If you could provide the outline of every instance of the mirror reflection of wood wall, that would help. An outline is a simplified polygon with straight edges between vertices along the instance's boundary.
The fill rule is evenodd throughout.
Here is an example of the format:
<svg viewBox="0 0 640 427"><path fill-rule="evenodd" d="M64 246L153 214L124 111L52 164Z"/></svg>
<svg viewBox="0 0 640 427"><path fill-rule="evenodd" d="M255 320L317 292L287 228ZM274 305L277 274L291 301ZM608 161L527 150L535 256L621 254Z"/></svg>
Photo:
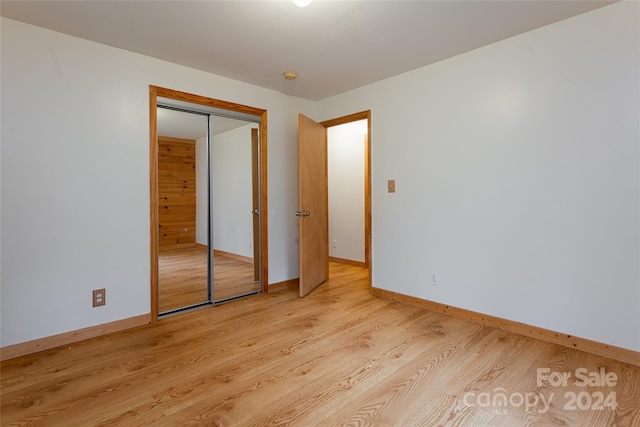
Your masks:
<svg viewBox="0 0 640 427"><path fill-rule="evenodd" d="M159 215L159 241L160 251L195 244L196 240L196 149L195 140L190 140L160 136L158 136L158 193Z"/></svg>
<svg viewBox="0 0 640 427"><path fill-rule="evenodd" d="M196 245L197 178L196 173L196 141L192 140L163 136L158 136L158 212L159 234L159 309L161 313L208 301L208 250L206 245Z"/></svg>

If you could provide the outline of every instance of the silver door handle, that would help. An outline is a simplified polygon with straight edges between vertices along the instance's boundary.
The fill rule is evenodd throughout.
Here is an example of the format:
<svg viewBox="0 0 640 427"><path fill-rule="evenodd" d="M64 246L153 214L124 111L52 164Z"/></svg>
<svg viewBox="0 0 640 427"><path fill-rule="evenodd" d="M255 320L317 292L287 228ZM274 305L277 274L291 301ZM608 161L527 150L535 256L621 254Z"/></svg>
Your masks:
<svg viewBox="0 0 640 427"><path fill-rule="evenodd" d="M303 217L310 216L310 212L306 211L298 211L294 214L299 217Z"/></svg>
<svg viewBox="0 0 640 427"><path fill-rule="evenodd" d="M255 210L252 210L252 213L256 215L259 215L260 213L261 212L257 209L253 209Z"/></svg>

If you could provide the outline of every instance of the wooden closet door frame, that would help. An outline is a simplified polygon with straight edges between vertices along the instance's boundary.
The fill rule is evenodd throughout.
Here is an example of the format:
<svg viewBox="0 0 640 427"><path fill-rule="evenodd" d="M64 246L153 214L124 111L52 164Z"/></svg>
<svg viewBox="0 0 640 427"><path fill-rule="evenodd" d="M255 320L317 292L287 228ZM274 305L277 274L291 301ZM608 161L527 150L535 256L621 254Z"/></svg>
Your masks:
<svg viewBox="0 0 640 427"><path fill-rule="evenodd" d="M157 98L162 97L176 100L260 117L260 166L259 170L260 178L260 206L259 210L260 230L260 252L261 286L263 294L268 292L268 226L267 185L267 114L266 110L179 91L171 89L150 85L149 90L150 132L150 252L151 322L158 321L158 259L159 251L158 210L158 200L157 196L158 180Z"/></svg>

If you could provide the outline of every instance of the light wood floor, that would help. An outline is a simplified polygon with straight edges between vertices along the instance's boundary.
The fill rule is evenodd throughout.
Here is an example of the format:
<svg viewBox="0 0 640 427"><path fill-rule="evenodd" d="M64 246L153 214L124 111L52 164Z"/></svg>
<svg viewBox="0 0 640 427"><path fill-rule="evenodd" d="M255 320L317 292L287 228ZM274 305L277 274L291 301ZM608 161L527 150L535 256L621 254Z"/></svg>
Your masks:
<svg viewBox="0 0 640 427"><path fill-rule="evenodd" d="M169 249L164 249L159 252L158 266L159 274L159 309L161 313L197 304L208 301L208 290L207 286L208 274L208 252L206 247L197 245ZM217 301L260 290L260 283L253 280L253 264L242 261L222 255L215 255L214 260L214 299Z"/></svg>
<svg viewBox="0 0 640 427"><path fill-rule="evenodd" d="M219 426L440 426L640 426L640 368L399 303L373 297L368 292L365 270L349 266L331 265L331 279L302 300L291 290L282 290L167 318L151 325L8 361L1 364L1 425L91 426L95 425L158 426L214 425ZM603 368L618 375L616 387L577 387L573 373L567 387L536 386L536 368L548 368L552 371L572 372L581 367L593 372ZM616 393L618 410L567 410L567 393ZM553 402L545 413L541 405L526 410L521 406L482 406L501 391L521 403L515 394L540 393Z"/></svg>

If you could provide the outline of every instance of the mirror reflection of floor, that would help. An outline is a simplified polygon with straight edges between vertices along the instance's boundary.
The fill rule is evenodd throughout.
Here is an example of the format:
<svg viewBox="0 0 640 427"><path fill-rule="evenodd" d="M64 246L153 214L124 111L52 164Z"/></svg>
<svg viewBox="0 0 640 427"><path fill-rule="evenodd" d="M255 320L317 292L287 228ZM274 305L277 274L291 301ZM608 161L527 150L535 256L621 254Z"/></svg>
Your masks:
<svg viewBox="0 0 640 427"><path fill-rule="evenodd" d="M159 251L159 312L161 313L207 301L207 247L200 245L188 246L168 249L164 248ZM215 255L214 260L214 297L216 301L260 290L260 283L254 281L254 264L222 255Z"/></svg>

